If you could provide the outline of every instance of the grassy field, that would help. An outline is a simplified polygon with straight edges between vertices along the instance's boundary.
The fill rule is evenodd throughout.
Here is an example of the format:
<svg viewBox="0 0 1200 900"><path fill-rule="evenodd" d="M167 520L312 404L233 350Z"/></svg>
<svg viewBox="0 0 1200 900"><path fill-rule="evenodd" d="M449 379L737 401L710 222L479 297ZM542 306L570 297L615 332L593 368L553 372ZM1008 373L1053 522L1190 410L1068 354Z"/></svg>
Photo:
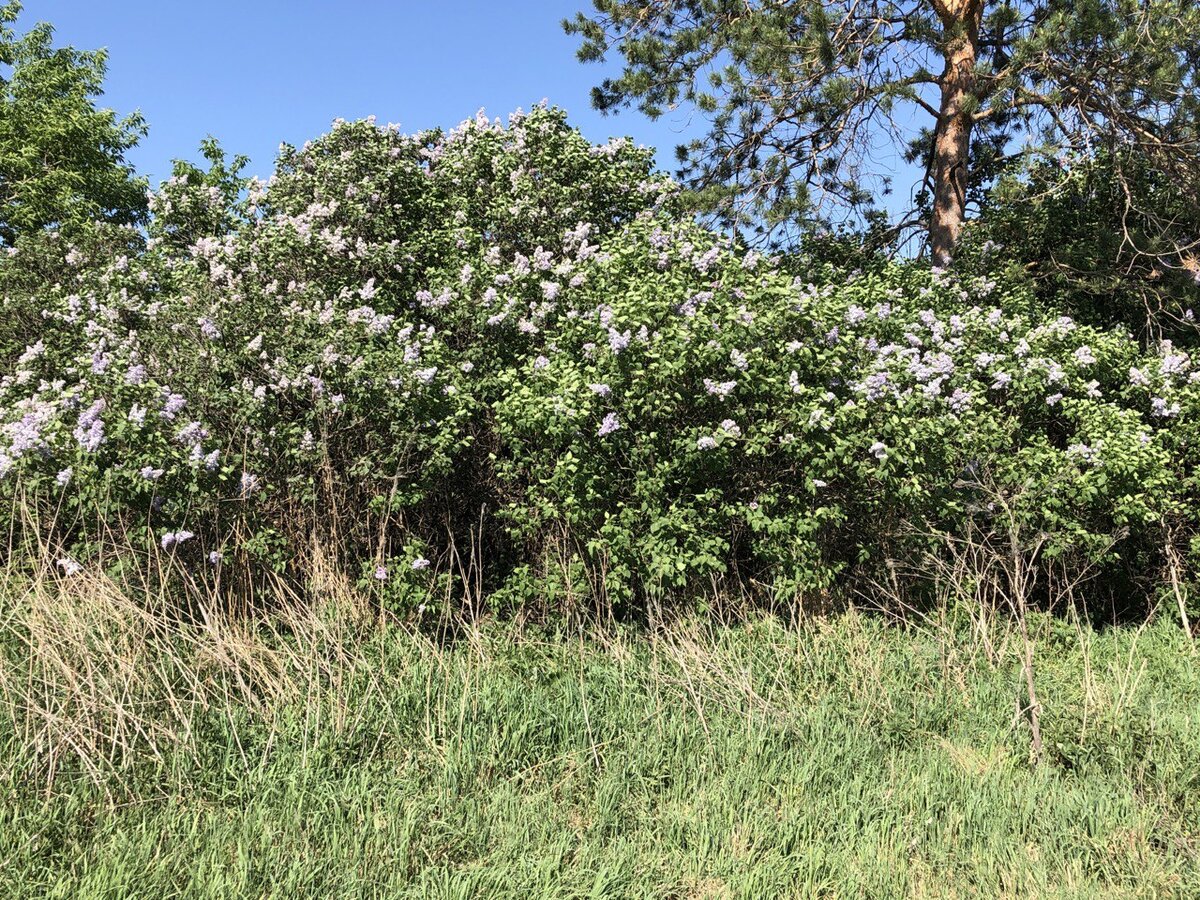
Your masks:
<svg viewBox="0 0 1200 900"><path fill-rule="evenodd" d="M476 626L440 640L400 626L382 627L337 604L241 627L209 614L181 632L97 585L67 593L45 584L5 593L3 621L5 660L0 692L0 884L6 897L1121 897L1200 896L1200 683L1193 645L1172 621L1097 631L1059 619L1033 619L1044 753L1036 764L1024 715L1019 641L1002 623L979 630L964 614L905 628L856 611L788 625L767 617L725 626L683 621L654 630L590 629L585 636L501 623Z"/></svg>

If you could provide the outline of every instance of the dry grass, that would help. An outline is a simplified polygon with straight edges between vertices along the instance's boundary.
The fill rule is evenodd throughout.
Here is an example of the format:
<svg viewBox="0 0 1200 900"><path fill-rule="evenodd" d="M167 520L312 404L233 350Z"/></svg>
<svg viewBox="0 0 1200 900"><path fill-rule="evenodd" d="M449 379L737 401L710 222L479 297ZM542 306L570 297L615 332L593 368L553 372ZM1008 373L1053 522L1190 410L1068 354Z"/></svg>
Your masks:
<svg viewBox="0 0 1200 900"><path fill-rule="evenodd" d="M1025 611L1025 636L1015 620L952 601L930 618L902 626L859 611L790 622L763 616L728 626L698 616L631 631L606 622L548 630L525 623L456 622L453 638L437 639L378 615L328 559L313 550L303 597L280 583L235 612L214 593L154 591L88 571L66 578L51 565L0 574L0 873L12 896L537 896L1188 897L1200 891L1200 678L1188 638L1166 618L1145 626L1095 632L1083 624ZM1044 749L1036 766L1028 720L1013 714L1031 676L1037 681Z"/></svg>
<svg viewBox="0 0 1200 900"><path fill-rule="evenodd" d="M353 725L348 695L352 678L356 694L381 690L377 677L364 680L359 640L381 624L362 596L318 551L310 561L310 589L303 598L279 581L264 610L232 609L217 592L189 591L182 605L179 593L162 577L140 580L138 592L91 568L66 576L48 558L30 574L0 572L0 645L7 650L10 664L0 668L0 697L10 711L20 742L38 759L38 778L49 788L64 767L104 786L123 770L147 757L157 761L195 749L194 724L201 715L221 710L268 721L278 708L298 705L319 714L324 726L339 732Z"/></svg>

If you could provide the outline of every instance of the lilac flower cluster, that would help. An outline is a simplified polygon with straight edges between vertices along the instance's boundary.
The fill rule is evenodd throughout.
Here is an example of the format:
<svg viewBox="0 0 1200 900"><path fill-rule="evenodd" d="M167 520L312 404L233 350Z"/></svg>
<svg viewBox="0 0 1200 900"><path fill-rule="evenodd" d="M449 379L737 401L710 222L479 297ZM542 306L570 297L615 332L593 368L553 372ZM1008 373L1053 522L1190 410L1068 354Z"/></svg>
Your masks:
<svg viewBox="0 0 1200 900"><path fill-rule="evenodd" d="M620 429L621 425L620 421L615 413L607 413L597 431L597 436L604 437Z"/></svg>
<svg viewBox="0 0 1200 900"><path fill-rule="evenodd" d="M168 550L181 545L196 536L190 531L182 530L171 532L167 532L161 537L160 544L163 550Z"/></svg>

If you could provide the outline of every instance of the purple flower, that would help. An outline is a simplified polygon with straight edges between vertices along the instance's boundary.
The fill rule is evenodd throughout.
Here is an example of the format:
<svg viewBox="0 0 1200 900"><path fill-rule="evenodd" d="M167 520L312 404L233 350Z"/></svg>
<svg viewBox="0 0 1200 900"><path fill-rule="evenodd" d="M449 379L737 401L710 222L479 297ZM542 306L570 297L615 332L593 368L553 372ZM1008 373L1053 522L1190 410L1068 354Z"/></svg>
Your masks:
<svg viewBox="0 0 1200 900"><path fill-rule="evenodd" d="M131 385L140 385L144 383L147 376L147 372L145 366L141 364L136 364L130 366L127 370L124 377L126 384Z"/></svg>
<svg viewBox="0 0 1200 900"><path fill-rule="evenodd" d="M620 429L621 425L617 416L615 413L610 412L604 418L598 430L597 434L600 438L606 436Z"/></svg>
<svg viewBox="0 0 1200 900"><path fill-rule="evenodd" d="M889 382L889 373L881 370L870 375L859 384L856 389L864 394L868 401L877 400L886 395ZM793 391L798 391L798 384L792 384Z"/></svg>
<svg viewBox="0 0 1200 900"><path fill-rule="evenodd" d="M619 332L615 329L609 329L609 344L610 348L614 354L618 354L629 345L632 337L631 331L627 330L623 333Z"/></svg>
<svg viewBox="0 0 1200 900"><path fill-rule="evenodd" d="M387 580L389 576L388 569L382 565L378 565L374 571L373 576L376 581L383 582Z"/></svg>
<svg viewBox="0 0 1200 900"><path fill-rule="evenodd" d="M715 448L717 445L715 438L711 436L706 435L699 438L697 442L697 449L707 451Z"/></svg>
<svg viewBox="0 0 1200 900"><path fill-rule="evenodd" d="M46 350L45 344L42 340L38 340L35 344L27 345L25 350L18 359L18 366L24 366L36 359L45 354Z"/></svg>
<svg viewBox="0 0 1200 900"><path fill-rule="evenodd" d="M111 356L101 348L97 348L93 353L92 358L92 365L91 369L94 374L101 374L105 372L111 363Z"/></svg>
<svg viewBox="0 0 1200 900"><path fill-rule="evenodd" d="M1160 366L1160 373L1164 376L1183 372L1188 367L1188 356L1181 354L1169 353L1163 359Z"/></svg>
<svg viewBox="0 0 1200 900"><path fill-rule="evenodd" d="M1161 417L1172 417L1177 416L1181 410L1179 403L1173 403L1169 404L1164 398L1156 397L1151 400L1152 413L1156 416Z"/></svg>
<svg viewBox="0 0 1200 900"><path fill-rule="evenodd" d="M210 565L217 566L220 561L220 556L219 552L214 550L209 553L207 558Z"/></svg>
<svg viewBox="0 0 1200 900"><path fill-rule="evenodd" d="M56 473L56 481L59 485L64 487L68 485L72 479L73 475L73 470L70 466Z"/></svg>
<svg viewBox="0 0 1200 900"><path fill-rule="evenodd" d="M734 420L730 419L724 419L719 426L719 430L732 437L740 437L742 433L740 428Z"/></svg>
<svg viewBox="0 0 1200 900"><path fill-rule="evenodd" d="M1085 462L1097 465L1099 464L1099 450L1081 442L1068 447L1067 452L1070 456L1076 457Z"/></svg>
<svg viewBox="0 0 1200 900"><path fill-rule="evenodd" d="M598 396L609 396L611 392L611 388L608 384L600 383L593 383L589 385L589 389Z"/></svg>
<svg viewBox="0 0 1200 900"><path fill-rule="evenodd" d="M713 247L701 255L694 258L693 263L696 269L700 272L706 274L719 257L720 255L720 248Z"/></svg>
<svg viewBox="0 0 1200 900"><path fill-rule="evenodd" d="M162 418L169 420L174 419L179 412L186 406L186 401L184 397L175 393L167 392L164 402L163 408L160 414Z"/></svg>
<svg viewBox="0 0 1200 900"><path fill-rule="evenodd" d="M65 577L71 577L81 572L83 568L81 564L70 558L61 558L56 561L56 565L61 569Z"/></svg>
<svg viewBox="0 0 1200 900"><path fill-rule="evenodd" d="M164 470L160 468L154 468L150 466L145 466L140 469L139 474L142 478L148 481L156 481L164 474Z"/></svg>
<svg viewBox="0 0 1200 900"><path fill-rule="evenodd" d="M411 566L413 570L422 570L428 568L431 563L427 558L419 557L412 561Z"/></svg>
<svg viewBox="0 0 1200 900"><path fill-rule="evenodd" d="M240 485L240 491L243 496L248 496L259 489L259 480L257 476L249 472L245 471L241 474Z"/></svg>
<svg viewBox="0 0 1200 900"><path fill-rule="evenodd" d="M184 530L180 530L175 532L167 532L162 537L160 543L163 550L168 550L175 546L179 545L194 537L192 532Z"/></svg>
<svg viewBox="0 0 1200 900"><path fill-rule="evenodd" d="M878 460L883 461L888 456L888 449L884 443L877 441L872 444L870 448L870 453Z"/></svg>
<svg viewBox="0 0 1200 900"><path fill-rule="evenodd" d="M433 309L442 308L449 306L455 296L453 292L449 287L445 287L436 297L428 290L422 290L417 292L417 299L422 307Z"/></svg>
<svg viewBox="0 0 1200 900"><path fill-rule="evenodd" d="M89 427L97 421L100 415L106 408L106 401L102 398L93 402L86 411L81 414L78 421L79 426L84 427Z"/></svg>
<svg viewBox="0 0 1200 900"><path fill-rule="evenodd" d="M179 431L176 436L176 440L185 446L194 447L198 445L208 436L208 432L199 421L192 421Z"/></svg>
<svg viewBox="0 0 1200 900"><path fill-rule="evenodd" d="M73 434L76 439L86 452L95 452L105 441L105 424L99 417L106 405L104 399L98 399L81 415Z"/></svg>
<svg viewBox="0 0 1200 900"><path fill-rule="evenodd" d="M695 317L700 307L712 300L714 295L711 291L702 291L693 295L678 307L678 311L683 315L689 318Z"/></svg>
<svg viewBox="0 0 1200 900"><path fill-rule="evenodd" d="M961 413L965 411L969 406L973 397L973 393L960 387L955 389L952 395L948 398L947 402L953 411Z"/></svg>
<svg viewBox="0 0 1200 900"><path fill-rule="evenodd" d="M721 398L725 398L736 388L737 382L732 380L725 382L717 382L706 377L703 382L705 389L708 394L717 396Z"/></svg>

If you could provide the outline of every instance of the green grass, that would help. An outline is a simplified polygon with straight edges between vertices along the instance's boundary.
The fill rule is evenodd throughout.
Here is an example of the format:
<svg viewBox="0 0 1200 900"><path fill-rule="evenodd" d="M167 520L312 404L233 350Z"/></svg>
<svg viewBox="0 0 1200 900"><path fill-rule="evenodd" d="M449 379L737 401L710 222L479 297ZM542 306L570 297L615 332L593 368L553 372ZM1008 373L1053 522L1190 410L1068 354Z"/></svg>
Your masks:
<svg viewBox="0 0 1200 900"><path fill-rule="evenodd" d="M444 645L400 628L347 627L317 651L302 648L305 638L260 635L262 647L291 645L281 666L291 687L243 684L244 694L192 686L191 734L121 732L119 753L94 731L92 777L68 749L54 748L46 698L60 687L43 685L40 713L18 697L34 683L17 619L10 616L8 674L0 699L0 883L9 897L992 897L1200 897L1200 679L1191 643L1172 622L1097 632L1044 618L1035 619L1045 758L1032 763L1029 729L1016 710L1022 679L1017 645L999 625L992 628L993 656L965 622L904 629L862 614L849 613L787 627L769 618L730 627L680 623L655 632L611 630L585 638L494 624L471 630ZM168 707L155 706L150 669L146 694L129 697L143 723L170 719ZM85 678L116 684L96 659ZM198 672L205 645L199 640L185 652ZM212 662L206 684L235 680ZM79 706L59 708L60 718L85 716ZM243 671L242 679L266 678L266 667ZM118 721L92 709L92 723Z"/></svg>

